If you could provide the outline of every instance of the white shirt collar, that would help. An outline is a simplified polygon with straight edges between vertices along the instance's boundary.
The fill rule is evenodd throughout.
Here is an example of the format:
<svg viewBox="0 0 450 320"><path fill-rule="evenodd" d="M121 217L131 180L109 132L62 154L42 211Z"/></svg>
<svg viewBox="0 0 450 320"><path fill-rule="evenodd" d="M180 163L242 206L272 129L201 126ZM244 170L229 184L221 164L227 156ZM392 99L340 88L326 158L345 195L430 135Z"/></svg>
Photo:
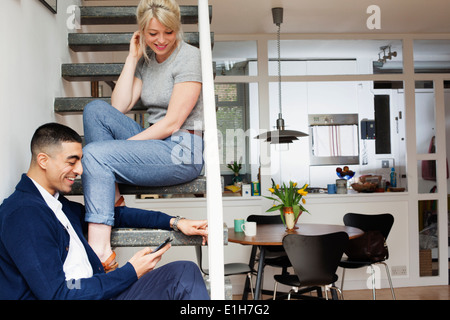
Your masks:
<svg viewBox="0 0 450 320"><path fill-rule="evenodd" d="M30 178L41 194L45 201L48 205L54 212L62 208L62 203L58 200L59 196L59 192L56 192L55 195L51 195L48 191L37 182L34 179Z"/></svg>

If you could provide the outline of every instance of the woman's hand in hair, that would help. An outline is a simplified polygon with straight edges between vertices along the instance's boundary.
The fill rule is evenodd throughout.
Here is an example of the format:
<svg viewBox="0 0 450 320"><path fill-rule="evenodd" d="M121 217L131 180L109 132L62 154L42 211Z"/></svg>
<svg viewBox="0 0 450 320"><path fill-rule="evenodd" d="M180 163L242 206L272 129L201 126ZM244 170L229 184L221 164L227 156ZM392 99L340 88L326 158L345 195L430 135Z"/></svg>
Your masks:
<svg viewBox="0 0 450 320"><path fill-rule="evenodd" d="M143 48L141 48L140 42L140 38L141 36L140 31L136 31L133 35L130 42L129 54L134 57L138 59L139 59L142 57L143 53Z"/></svg>

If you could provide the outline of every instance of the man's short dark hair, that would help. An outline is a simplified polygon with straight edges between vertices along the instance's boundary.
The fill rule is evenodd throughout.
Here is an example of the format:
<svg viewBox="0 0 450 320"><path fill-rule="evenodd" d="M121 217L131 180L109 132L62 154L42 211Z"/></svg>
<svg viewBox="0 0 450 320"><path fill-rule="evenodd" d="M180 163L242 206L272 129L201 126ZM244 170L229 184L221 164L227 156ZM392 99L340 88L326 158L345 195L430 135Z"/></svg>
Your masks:
<svg viewBox="0 0 450 320"><path fill-rule="evenodd" d="M78 133L69 127L58 123L48 123L39 127L35 132L32 138L30 147L33 159L41 152L46 152L47 154L51 148L60 147L63 142L75 142L82 143L82 139Z"/></svg>

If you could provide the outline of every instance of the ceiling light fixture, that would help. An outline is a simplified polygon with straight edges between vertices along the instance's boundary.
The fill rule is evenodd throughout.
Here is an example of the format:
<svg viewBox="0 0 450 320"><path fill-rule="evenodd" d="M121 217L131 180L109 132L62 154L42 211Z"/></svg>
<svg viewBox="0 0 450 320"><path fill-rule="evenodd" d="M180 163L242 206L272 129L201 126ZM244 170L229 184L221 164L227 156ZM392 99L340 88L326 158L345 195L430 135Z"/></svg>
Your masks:
<svg viewBox="0 0 450 320"><path fill-rule="evenodd" d="M381 50L378 54L377 66L380 67L382 67L387 61L388 60L392 60L392 57L397 57L397 51L391 52L391 47L389 44L388 46L384 46L380 47L380 51ZM386 54L386 50L388 50L388 54ZM381 56L382 54L382 58Z"/></svg>
<svg viewBox="0 0 450 320"><path fill-rule="evenodd" d="M280 28L283 21L283 8L280 7L272 8L273 23L277 25L278 29L277 34L278 64L278 89L279 111L278 118L276 122L276 130L271 131L263 133L255 137L257 139L266 139L266 142L270 142L272 144L276 144L291 143L295 140L298 140L298 137L308 136L308 134L299 131L289 130L285 130L285 125L284 120L282 116L281 89L281 68L280 45Z"/></svg>

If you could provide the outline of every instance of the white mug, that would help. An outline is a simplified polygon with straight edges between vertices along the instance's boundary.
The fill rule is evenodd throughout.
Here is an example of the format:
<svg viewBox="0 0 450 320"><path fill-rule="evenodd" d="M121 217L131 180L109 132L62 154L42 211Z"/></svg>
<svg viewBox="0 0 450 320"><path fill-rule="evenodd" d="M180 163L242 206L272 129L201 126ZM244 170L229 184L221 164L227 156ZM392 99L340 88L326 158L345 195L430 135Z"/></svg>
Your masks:
<svg viewBox="0 0 450 320"><path fill-rule="evenodd" d="M246 236L255 236L256 234L256 222L245 222L241 227L244 232Z"/></svg>

